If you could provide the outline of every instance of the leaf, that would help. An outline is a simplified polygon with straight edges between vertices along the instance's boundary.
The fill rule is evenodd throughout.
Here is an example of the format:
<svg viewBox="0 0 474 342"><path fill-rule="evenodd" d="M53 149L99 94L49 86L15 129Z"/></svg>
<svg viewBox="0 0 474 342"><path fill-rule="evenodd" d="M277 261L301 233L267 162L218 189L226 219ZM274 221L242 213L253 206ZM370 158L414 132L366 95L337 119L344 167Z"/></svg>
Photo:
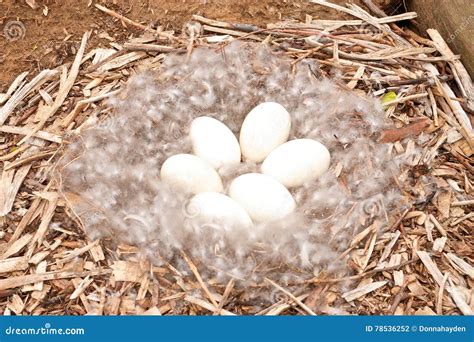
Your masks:
<svg viewBox="0 0 474 342"><path fill-rule="evenodd" d="M397 96L397 94L395 92L391 91L389 91L381 97L381 103L384 104L391 101L396 100Z"/></svg>

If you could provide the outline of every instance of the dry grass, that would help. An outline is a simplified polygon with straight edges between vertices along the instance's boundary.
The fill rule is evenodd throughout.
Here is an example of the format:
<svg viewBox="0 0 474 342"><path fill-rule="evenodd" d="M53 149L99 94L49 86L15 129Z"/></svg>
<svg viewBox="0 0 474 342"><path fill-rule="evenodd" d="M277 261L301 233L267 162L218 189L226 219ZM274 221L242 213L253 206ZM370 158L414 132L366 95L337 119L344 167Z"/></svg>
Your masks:
<svg viewBox="0 0 474 342"><path fill-rule="evenodd" d="M474 109L472 82L462 64L434 29L428 32L431 39L426 39L396 25L396 21L416 17L414 13L377 18L357 7L335 8L356 17L349 21L328 21L307 19L305 23L291 22L269 24L266 28L220 22L196 16L194 25L180 35L149 28L103 8L110 15L117 16L127 25L142 29L143 36L132 39L123 46L111 42L112 54L100 49L87 49L88 33L84 37L73 64L44 71L29 81L22 73L5 94L0 94L0 160L3 164L0 186L0 309L3 314L103 315L130 314L280 314L472 314L474 306L473 229L473 133L469 121ZM386 115L394 120L394 129L382 133L380 140L389 143L399 152L409 152L414 146L413 140L424 130L432 137L424 144L422 156L408 172L413 176L430 175L435 182L434 189L427 194L415 180L411 189L402 189L409 200L422 193L425 200L416 202L399 217L391 217L391 229L381 234L375 221L354 237L349 247L339 258L346 258L352 272L338 279L324 273L305 283L304 292L294 293L269 279L255 287L283 294L274 304L266 308L258 307L232 279L226 286L202 281L197 265L183 253L182 257L192 271L194 277L185 277L170 264L165 267L156 267L141 258L135 246L115 245L105 240L89 241L81 229L81 224L69 208L68 201L59 194L52 173L69 135L90 124L90 118L109 114L104 100L120 91L125 81L133 74L158 68L164 55L172 51L190 53L196 45L219 47L235 39L266 42L283 50L297 63L306 58L316 58L321 64L314 77L328 76L334 68L341 73L340 86L366 94L381 95L384 91L406 89L405 95L386 104ZM382 77L375 81L368 76L373 71L378 71ZM383 90L373 91L376 81Z"/></svg>

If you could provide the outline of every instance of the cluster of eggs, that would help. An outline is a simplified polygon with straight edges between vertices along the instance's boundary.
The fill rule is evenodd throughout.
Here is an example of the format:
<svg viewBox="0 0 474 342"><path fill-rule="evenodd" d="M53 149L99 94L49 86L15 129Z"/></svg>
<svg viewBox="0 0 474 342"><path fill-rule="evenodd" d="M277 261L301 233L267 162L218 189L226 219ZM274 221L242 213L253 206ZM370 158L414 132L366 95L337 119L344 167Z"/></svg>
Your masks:
<svg viewBox="0 0 474 342"><path fill-rule="evenodd" d="M163 163L160 173L162 181L179 190L193 195L189 203L196 209L196 215L203 223L215 223L224 228L235 227L242 228L280 219L294 211L297 205L289 189L300 186L319 177L328 170L330 163L330 154L327 148L318 141L310 139L297 139L288 141L291 127L291 116L283 106L274 102L264 102L252 109L245 118L241 128L239 140L225 124L213 118L204 116L196 118L192 121L189 133L194 154L179 154L171 156ZM226 196L219 171L225 168L237 166L242 162L260 163L261 173L248 173L237 176L229 185Z"/></svg>

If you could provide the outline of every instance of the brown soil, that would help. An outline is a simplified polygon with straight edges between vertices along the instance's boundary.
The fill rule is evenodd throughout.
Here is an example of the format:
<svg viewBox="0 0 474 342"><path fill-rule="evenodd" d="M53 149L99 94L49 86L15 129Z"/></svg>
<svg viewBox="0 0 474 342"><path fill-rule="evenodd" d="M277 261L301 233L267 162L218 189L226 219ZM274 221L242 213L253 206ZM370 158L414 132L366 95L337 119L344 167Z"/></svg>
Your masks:
<svg viewBox="0 0 474 342"><path fill-rule="evenodd" d="M25 0L0 0L0 92L4 92L8 86L18 74L24 71L34 71L54 67L72 59L82 35L86 30L92 30L93 34L89 43L93 46L107 45L114 40L120 43L134 31L126 27L119 21L103 13L94 7L95 2L101 4L136 21L179 31L184 23L189 20L192 14L199 14L211 18L231 22L251 23L263 26L267 23L287 19L304 19L307 14L317 18L331 19L340 18L340 14L302 0L287 1L268 0L248 1L219 0L215 1L207 0L194 1L184 0L104 0L100 1L86 0L44 0L28 1L38 5L36 9L31 8ZM21 21L26 29L25 37L16 41L10 41L3 35L4 27L11 21ZM334 3L342 4L351 2L361 5L361 0L333 0ZM385 7L391 0L378 0L375 2Z"/></svg>

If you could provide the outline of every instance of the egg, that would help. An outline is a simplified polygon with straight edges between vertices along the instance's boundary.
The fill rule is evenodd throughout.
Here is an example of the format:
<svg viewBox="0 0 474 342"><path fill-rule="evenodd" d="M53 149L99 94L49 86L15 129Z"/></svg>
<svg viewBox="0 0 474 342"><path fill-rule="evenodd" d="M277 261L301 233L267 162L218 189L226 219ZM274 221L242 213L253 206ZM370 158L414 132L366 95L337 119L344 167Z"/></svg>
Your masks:
<svg viewBox="0 0 474 342"><path fill-rule="evenodd" d="M222 192L223 188L222 182L220 177L214 168L208 163L195 155L187 154L178 154L170 157L164 162L161 168L160 175L162 181L184 192L195 194L203 192Z"/></svg>
<svg viewBox="0 0 474 342"><path fill-rule="evenodd" d="M234 166L239 164L241 159L241 153L239 144L236 137L226 125L213 118L204 116L196 118L192 121L190 129L190 136L194 154L205 160L215 168L217 169L223 166Z"/></svg>
<svg viewBox="0 0 474 342"><path fill-rule="evenodd" d="M266 102L260 104L251 110L245 118L241 128L240 137L240 145L242 154L247 161L260 162L264 160L270 152L278 146L287 141L291 127L291 119L290 115L282 105L274 102Z"/></svg>
<svg viewBox="0 0 474 342"><path fill-rule="evenodd" d="M235 178L232 182L229 188L229 196L242 206L247 212L253 221L257 223L266 222L280 219L292 212L295 208L296 204L290 192L280 183L270 176L258 173L248 173Z"/></svg>
<svg viewBox="0 0 474 342"><path fill-rule="evenodd" d="M243 207L231 198L221 193L213 192L204 192L196 195L191 199L188 205L190 219L199 224L210 226L213 225L226 229L236 228L237 229L250 227L253 224L251 219Z"/></svg>
<svg viewBox="0 0 474 342"><path fill-rule="evenodd" d="M278 147L269 154L262 164L261 171L265 174L274 178L286 187L296 187L313 180L319 177L328 170L330 163L330 154L327 148L318 141L310 139L297 139L284 143Z"/></svg>

